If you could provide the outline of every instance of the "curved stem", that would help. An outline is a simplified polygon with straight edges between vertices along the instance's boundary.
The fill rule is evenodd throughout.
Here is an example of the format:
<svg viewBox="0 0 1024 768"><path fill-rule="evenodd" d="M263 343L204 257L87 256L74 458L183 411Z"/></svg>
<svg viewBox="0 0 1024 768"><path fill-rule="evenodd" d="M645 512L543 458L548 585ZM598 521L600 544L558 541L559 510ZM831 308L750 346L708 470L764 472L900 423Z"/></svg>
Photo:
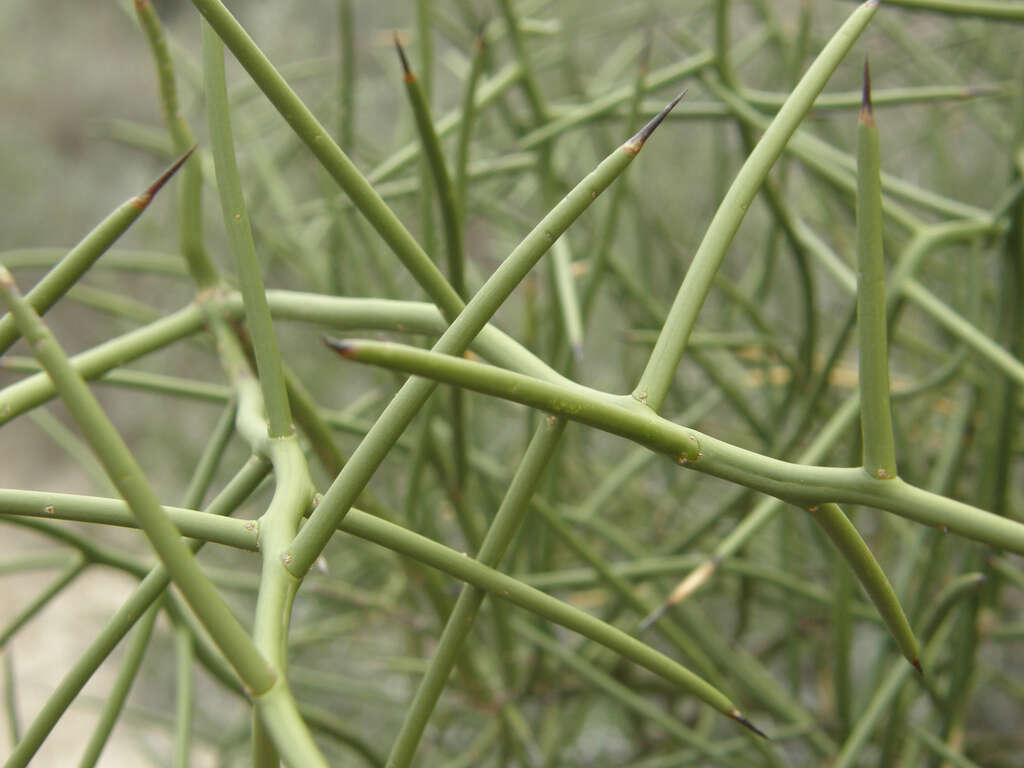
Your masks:
<svg viewBox="0 0 1024 768"><path fill-rule="evenodd" d="M664 402L698 315L728 248L762 182L833 72L865 28L877 10L879 0L869 0L856 10L834 35L793 91L745 162L716 212L688 270L646 366L633 392L634 398L658 411Z"/></svg>
<svg viewBox="0 0 1024 768"><path fill-rule="evenodd" d="M391 368L453 384L557 414L631 440L670 457L682 465L730 481L803 507L828 502L861 504L881 509L926 524L947 529L1002 549L1024 554L1024 525L952 499L913 486L896 479L883 481L870 477L859 468L832 468L793 463L755 453L661 418L628 396L616 398L578 385L560 386L479 363L397 344L365 341L331 342L344 357Z"/></svg>

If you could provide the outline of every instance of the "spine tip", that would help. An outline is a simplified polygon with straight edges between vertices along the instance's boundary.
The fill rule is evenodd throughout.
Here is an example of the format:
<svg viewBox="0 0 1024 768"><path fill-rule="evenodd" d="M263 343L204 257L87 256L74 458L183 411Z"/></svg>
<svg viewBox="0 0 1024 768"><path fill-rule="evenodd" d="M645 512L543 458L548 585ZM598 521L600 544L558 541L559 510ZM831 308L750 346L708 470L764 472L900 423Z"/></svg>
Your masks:
<svg viewBox="0 0 1024 768"><path fill-rule="evenodd" d="M868 58L865 56L863 70L861 121L869 123L873 122L873 110L871 98L871 83L869 63Z"/></svg>
<svg viewBox="0 0 1024 768"><path fill-rule="evenodd" d="M749 720L741 714L739 710L734 708L728 713L728 716L746 728L767 741L771 741L767 734L758 728Z"/></svg>
<svg viewBox="0 0 1024 768"><path fill-rule="evenodd" d="M393 42L399 57L403 71L403 75L406 82L412 82L415 78L398 34L396 30L393 34Z"/></svg>
<svg viewBox="0 0 1024 768"><path fill-rule="evenodd" d="M342 339L333 339L324 335L323 340L326 346L345 358L351 358L356 354L357 346L353 341Z"/></svg>
<svg viewBox="0 0 1024 768"><path fill-rule="evenodd" d="M486 45L486 35L488 20L486 19L480 21L477 27L474 44L475 48L475 54L479 55L484 52Z"/></svg>
<svg viewBox="0 0 1024 768"><path fill-rule="evenodd" d="M15 287L15 284L13 276L9 270L4 265L0 264L0 286L7 288L11 288Z"/></svg>
<svg viewBox="0 0 1024 768"><path fill-rule="evenodd" d="M919 677L923 677L923 669L920 662L918 658L911 659L911 663Z"/></svg>
<svg viewBox="0 0 1024 768"><path fill-rule="evenodd" d="M191 156L198 146L194 145L177 160L158 178L144 191L132 200L132 204L141 211L145 209L160 190Z"/></svg>
<svg viewBox="0 0 1024 768"><path fill-rule="evenodd" d="M666 612L668 610L669 604L666 602L654 611L643 620L638 627L637 634L642 634L652 627Z"/></svg>
<svg viewBox="0 0 1024 768"><path fill-rule="evenodd" d="M637 154L649 138L665 118L682 99L688 91L684 90L670 102L628 141L624 145L627 151L633 154Z"/></svg>

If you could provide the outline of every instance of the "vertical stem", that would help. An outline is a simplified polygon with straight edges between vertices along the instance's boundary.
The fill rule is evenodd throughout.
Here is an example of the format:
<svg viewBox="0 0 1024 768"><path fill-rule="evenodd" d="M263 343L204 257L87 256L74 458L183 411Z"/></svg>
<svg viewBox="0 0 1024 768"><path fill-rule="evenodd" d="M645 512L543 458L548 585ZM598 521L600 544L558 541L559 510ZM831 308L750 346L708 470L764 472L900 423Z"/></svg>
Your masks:
<svg viewBox="0 0 1024 768"><path fill-rule="evenodd" d="M154 603L145 613L137 624L123 659L115 682L107 694L101 714L79 763L77 768L92 768L98 761L121 712L128 694L137 674L150 640L155 621L159 612L159 603Z"/></svg>
<svg viewBox="0 0 1024 768"><path fill-rule="evenodd" d="M257 260L234 151L224 71L222 43L208 23L202 23L203 64L210 134L225 226L236 262L248 325L251 331L259 376L269 423L268 435L273 439L294 433L280 356Z"/></svg>
<svg viewBox="0 0 1024 768"><path fill-rule="evenodd" d="M135 0L136 14L146 36L157 70L159 89L164 118L176 154L183 154L196 144L189 125L180 111L174 68L161 21L149 0ZM198 157L186 162L178 192L178 215L180 248L190 274L201 290L215 285L218 280L217 271L203 245L201 194L202 178Z"/></svg>
<svg viewBox="0 0 1024 768"><path fill-rule="evenodd" d="M176 672L176 718L173 761L173 768L187 768L191 765L190 750L193 721L193 709L194 691L193 670L194 652L193 637L187 625L180 623L175 626Z"/></svg>
<svg viewBox="0 0 1024 768"><path fill-rule="evenodd" d="M895 478L897 473L890 407L882 207L878 134L871 108L869 71L865 60L864 77L864 99L857 131L857 255L858 259L857 314L859 349L859 383L861 394L861 418L864 469L872 476L882 479Z"/></svg>
<svg viewBox="0 0 1024 768"><path fill-rule="evenodd" d="M356 40L353 13L352 0L338 0L338 27L339 53L338 86L338 144L343 151L348 152L352 149L354 137L355 97L356 77L355 79Z"/></svg>
<svg viewBox="0 0 1024 768"><path fill-rule="evenodd" d="M4 667L4 702L9 736L11 744L16 744L20 741L22 729L20 720L17 690L16 674L12 649L8 647L2 651Z"/></svg>
<svg viewBox="0 0 1024 768"><path fill-rule="evenodd" d="M688 270L643 373L633 393L637 400L658 411L667 395L697 318L728 248L762 182L831 75L877 11L879 0L869 0L853 12L831 39L788 98L740 170L715 214Z"/></svg>
<svg viewBox="0 0 1024 768"><path fill-rule="evenodd" d="M484 590L467 585L460 594L443 632L433 659L419 686L388 759L388 768L405 768L410 765L429 718L440 696L486 594ZM528 509L530 499L564 431L566 419L549 417L540 424L518 468L477 556L478 562L493 567L499 563Z"/></svg>
<svg viewBox="0 0 1024 768"><path fill-rule="evenodd" d="M485 44L483 35L479 34L475 41L470 71L464 88L461 119L457 138L454 180L456 203L461 226L465 226L466 214L466 194L468 186L468 165L469 151L476 117L475 100L477 87L485 59Z"/></svg>

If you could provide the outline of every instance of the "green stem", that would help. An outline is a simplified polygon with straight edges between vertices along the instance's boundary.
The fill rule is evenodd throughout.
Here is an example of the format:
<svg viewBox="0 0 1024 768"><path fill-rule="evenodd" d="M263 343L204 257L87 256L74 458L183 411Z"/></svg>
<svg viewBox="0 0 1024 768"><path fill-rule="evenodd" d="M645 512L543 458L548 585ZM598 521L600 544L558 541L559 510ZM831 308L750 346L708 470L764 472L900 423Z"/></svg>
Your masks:
<svg viewBox="0 0 1024 768"><path fill-rule="evenodd" d="M485 42L482 34L476 37L469 75L464 86L461 117L456 147L454 178L456 205L461 223L465 227L466 213L466 195L468 187L468 165L469 151L475 124L476 112L475 100L480 77L484 69L485 55ZM433 125L430 133L437 135Z"/></svg>
<svg viewBox="0 0 1024 768"><path fill-rule="evenodd" d="M515 620L513 630L529 642L539 647L547 654L560 661L578 674L586 681L603 692L609 698L636 712L643 718L657 724L679 743L692 747L713 763L730 766L736 766L734 759L724 754L720 746L710 741L697 732L685 726L669 712L645 698L587 661L570 648L521 620Z"/></svg>
<svg viewBox="0 0 1024 768"><path fill-rule="evenodd" d="M158 500L136 460L54 337L18 291L9 272L0 266L0 298L14 317L25 339L54 382L56 389L114 484L131 509L176 584L243 680L256 694L269 689L276 675L253 645L248 635L226 605L216 589L196 563L193 555L173 524L162 511Z"/></svg>
<svg viewBox="0 0 1024 768"><path fill-rule="evenodd" d="M897 597L888 580L869 549L851 522L837 505L830 503L808 508L812 518L819 524L847 562L881 615L903 654L914 667L920 670L919 654L920 648Z"/></svg>
<svg viewBox="0 0 1024 768"><path fill-rule="evenodd" d="M63 520L123 527L138 527L129 507L122 500L45 492L0 489L0 515L6 515ZM183 535L199 540L251 551L257 551L258 526L254 522L229 518L187 508L163 507L163 511Z"/></svg>
<svg viewBox="0 0 1024 768"><path fill-rule="evenodd" d="M136 14L146 36L157 70L159 90L165 123L170 135L174 152L180 155L195 145L193 134L180 109L173 63L160 19L149 0L135 0ZM201 205L202 175L198 158L185 163L182 182L179 188L178 207L179 238L182 255L194 282L202 289L213 287L219 279L216 270L203 244Z"/></svg>
<svg viewBox="0 0 1024 768"><path fill-rule="evenodd" d="M71 362L76 372L86 379L96 378L109 370L199 331L202 327L203 315L198 305L191 305L156 322L105 342L72 358ZM52 379L43 371L0 390L0 426L27 411L53 398L57 393Z"/></svg>
<svg viewBox="0 0 1024 768"><path fill-rule="evenodd" d="M1024 3L1016 0L884 0L887 6L896 7L912 10L928 11L953 16L965 16L983 19L1024 22Z"/></svg>
<svg viewBox="0 0 1024 768"><path fill-rule="evenodd" d="M114 684L107 693L101 714L78 764L78 768L93 768L97 763L122 712L127 696L136 677L151 638L156 619L159 613L159 602L155 603L147 609L137 624L124 656Z"/></svg>
<svg viewBox="0 0 1024 768"><path fill-rule="evenodd" d="M236 261L248 326L251 332L261 387L269 423L270 438L283 437L294 433L281 360L263 285L235 157L225 80L222 44L209 24L202 24L203 64L209 127L225 228Z"/></svg>
<svg viewBox="0 0 1024 768"><path fill-rule="evenodd" d="M0 648L6 646L9 640L27 623L53 600L61 591L75 580L90 564L88 560L79 555L76 559L67 565L54 581L33 598L29 603L10 619L0 632Z"/></svg>
<svg viewBox="0 0 1024 768"><path fill-rule="evenodd" d="M671 659L620 630L515 579L413 532L353 509L342 522L342 530L418 560L569 629L606 647L675 684L682 690L699 697L721 712L733 717L738 714L730 701L716 690Z"/></svg>
<svg viewBox="0 0 1024 768"><path fill-rule="evenodd" d="M171 581L167 568L162 564L152 569L96 636L53 691L8 758L4 768L25 768L29 763L60 718L78 695L95 671L132 627L162 594ZM207 509L210 514L225 515L237 508L266 476L270 468L269 462L253 457L211 503ZM197 550L203 542L195 542L192 546Z"/></svg>
<svg viewBox="0 0 1024 768"><path fill-rule="evenodd" d="M879 0L869 0L856 10L834 35L793 91L745 162L716 212L686 274L658 340L632 396L656 411L660 409L668 392L701 308L732 240L764 179L833 72L865 28L877 10Z"/></svg>
<svg viewBox="0 0 1024 768"><path fill-rule="evenodd" d="M220 0L193 0L193 3L282 116L335 180L449 320L462 310L462 301L424 251L325 129L287 83Z"/></svg>
<svg viewBox="0 0 1024 768"><path fill-rule="evenodd" d="M871 96L868 66L865 60L864 77L864 102L857 129L858 178L856 207L858 276L857 285L857 315L859 364L858 373L860 392L864 469L870 476L884 480L897 477L890 399L885 278L880 161L878 134L871 108Z"/></svg>
<svg viewBox="0 0 1024 768"><path fill-rule="evenodd" d="M850 768L857 763L861 750L880 721L890 710L890 706L911 673L911 668L901 662L890 670L879 687L875 690L862 711L853 729L832 764L832 768ZM969 573L958 577L947 585L935 599L921 623L923 637L927 639L923 662L930 666L936 655L946 644L943 629L944 620L955 603L974 592L984 582L984 577L976 573Z"/></svg>
<svg viewBox="0 0 1024 768"><path fill-rule="evenodd" d="M418 688L394 743L387 764L389 768L406 768L411 762L430 716L434 709L486 595L485 591L468 585L460 594L444 628L434 656ZM564 431L566 420L552 418L539 425L477 554L477 562L493 568L499 564L529 507L529 502L544 471L547 467Z"/></svg>
<svg viewBox="0 0 1024 768"><path fill-rule="evenodd" d="M188 768L191 764L190 756L193 724L194 682L193 670L194 654L194 640L188 626L179 623L175 626L176 692L176 712L173 763L173 768Z"/></svg>
<svg viewBox="0 0 1024 768"><path fill-rule="evenodd" d="M25 298L38 314L43 315L71 288L114 243L142 213L163 186L185 162L191 154L190 149L148 187L141 193L124 202L101 222L28 292ZM19 338L17 325L12 315L0 316L0 356Z"/></svg>
<svg viewBox="0 0 1024 768"><path fill-rule="evenodd" d="M682 465L766 493L789 503L807 507L828 501L872 506L931 526L942 527L999 548L1024 554L1024 525L900 481L880 483L858 468L836 468L793 463L752 452L659 417L627 397L616 398L578 385L566 386L547 383L480 363L392 343L361 341L330 342L343 356L358 361L388 367L514 401L580 422L626 438L672 458ZM763 522L770 509L729 536L747 535L746 528Z"/></svg>
<svg viewBox="0 0 1024 768"><path fill-rule="evenodd" d="M424 89L412 71L396 34L394 41L402 65L405 85L425 157L435 189L444 227L447 250L449 278L452 286L463 300L467 297L465 282L465 260L462 241L461 227L454 189L444 159L439 139L435 131Z"/></svg>
<svg viewBox="0 0 1024 768"><path fill-rule="evenodd" d="M602 162L555 206L512 252L491 276L433 347L436 352L447 354L462 354L501 305L553 243L589 206L593 201L631 162L661 120L657 118ZM357 497L406 427L437 385L421 378L406 382L390 403L334 482L307 524L298 535L290 551L293 557L289 570L296 575L304 574L319 554ZM667 106L665 114L676 103L678 99Z"/></svg>

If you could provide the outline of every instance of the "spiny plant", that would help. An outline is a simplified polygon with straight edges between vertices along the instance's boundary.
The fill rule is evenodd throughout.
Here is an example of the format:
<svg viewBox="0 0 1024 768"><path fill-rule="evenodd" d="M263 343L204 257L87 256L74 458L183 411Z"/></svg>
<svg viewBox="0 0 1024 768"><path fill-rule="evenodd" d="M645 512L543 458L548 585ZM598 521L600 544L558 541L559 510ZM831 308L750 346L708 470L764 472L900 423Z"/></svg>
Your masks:
<svg viewBox="0 0 1024 768"><path fill-rule="evenodd" d="M1024 746L1015 728L1024 688L1015 678L1023 587L1019 416L1024 370L1021 55L1007 62L971 36L1013 41L1024 3L971 0L868 0L833 25L834 9L722 0L657 19L644 3L605 12L592 3L559 19L546 2L416 3L414 31L368 47L356 4L338 0L336 87L317 97L324 124L220 0L192 0L201 17L201 61L172 43L148 0L131 10L152 53L167 135L120 123L115 139L176 160L153 184L115 209L66 254L43 249L0 253L0 354L11 381L0 390L0 425L26 416L90 473L103 495L0 489L0 522L29 531L30 552L5 551L0 574L59 573L33 594L14 594L2 636L10 768L39 760L95 766L120 719L168 685L176 703L157 720L172 739L155 762L180 766L215 756L220 765L598 765L1012 765ZM122 571L138 583L24 725L13 645L62 593L96 566ZM48 757L44 743L123 639L119 670L79 755ZM183 407L209 434L171 506L147 466L168 460L185 425L159 418ZM406 102L400 149L384 149L386 118L360 110L368 87L357 57L382 56L393 43L397 56L373 90ZM163 253L130 251L117 243L166 185L176 186L177 236L162 233ZM60 313L76 301L136 326L73 355L75 329ZM165 316L132 299L131 272L190 282L192 301ZM923 143L897 114L958 116L958 140L938 129ZM872 89L864 39L871 34L873 70L895 80L911 64L922 84ZM92 528L138 528L149 545L121 551ZM951 62L921 37L930 29L974 51ZM135 366L185 347L189 365L168 374ZM134 413L98 389L149 393L156 405ZM898 140L909 144L914 180L885 171ZM158 455L114 425L108 414L164 441ZM46 273L22 295L11 271L43 268ZM120 275L115 292L83 282L101 270ZM248 77L228 88L225 46ZM220 226L204 220L207 191L219 196ZM183 71L200 98L190 110L178 93ZM324 77L323 60L294 65L295 76ZM78 434L44 408L57 399L67 408ZM173 684L146 654L175 657ZM414 343L351 337L353 332L403 334ZM824 92L833 75L861 87ZM226 386L198 374L215 366ZM207 125L196 141L191 112Z"/></svg>

